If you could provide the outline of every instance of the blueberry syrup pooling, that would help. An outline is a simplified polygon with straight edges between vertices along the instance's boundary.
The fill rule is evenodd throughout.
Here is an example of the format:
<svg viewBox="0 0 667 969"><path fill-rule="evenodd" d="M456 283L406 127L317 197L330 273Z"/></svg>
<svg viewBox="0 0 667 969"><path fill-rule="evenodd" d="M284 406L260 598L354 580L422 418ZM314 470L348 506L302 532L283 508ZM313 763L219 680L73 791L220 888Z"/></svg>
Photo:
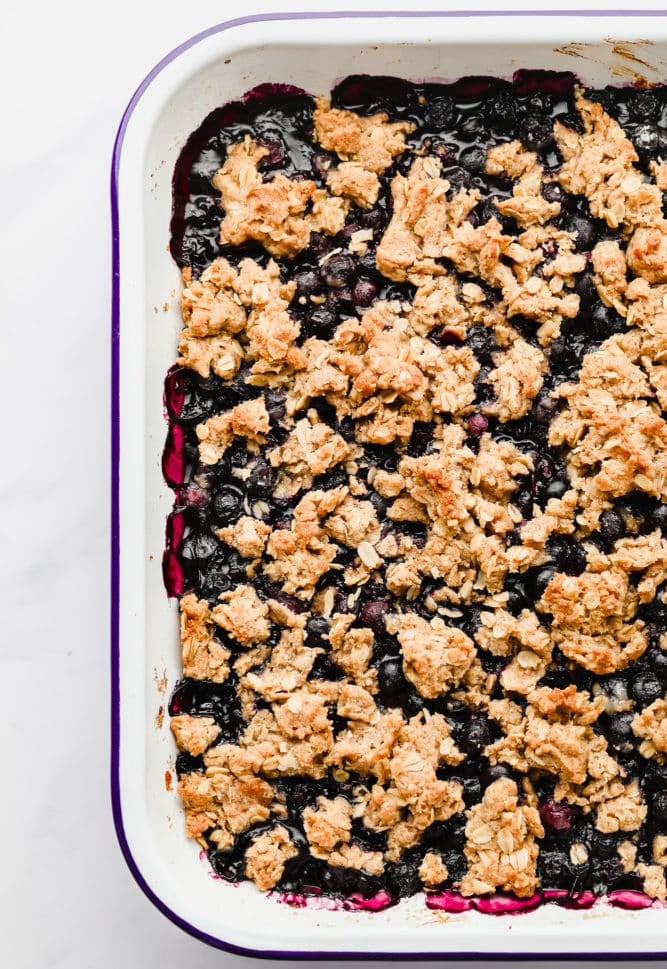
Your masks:
<svg viewBox="0 0 667 969"><path fill-rule="evenodd" d="M326 104L288 85L264 85L211 113L187 141L174 172L171 253L184 274L184 340L164 384L168 428L162 471L176 498L166 528L164 579L168 594L181 600L184 671L170 704L188 832L204 846L217 876L277 889L293 899L322 894L378 907L427 889L431 907L501 913L530 909L544 900L583 906L602 896L630 908L663 895L667 850L666 681L667 508L658 470L664 383L658 345L663 331L645 321L660 310L667 272L654 196L666 187L667 99L664 88L581 90L571 74L518 70L512 82L475 76L444 85L356 75L338 83ZM644 437L613 437L632 401ZM599 191L586 182L586 164L603 172ZM627 472L628 449L646 447Z"/></svg>

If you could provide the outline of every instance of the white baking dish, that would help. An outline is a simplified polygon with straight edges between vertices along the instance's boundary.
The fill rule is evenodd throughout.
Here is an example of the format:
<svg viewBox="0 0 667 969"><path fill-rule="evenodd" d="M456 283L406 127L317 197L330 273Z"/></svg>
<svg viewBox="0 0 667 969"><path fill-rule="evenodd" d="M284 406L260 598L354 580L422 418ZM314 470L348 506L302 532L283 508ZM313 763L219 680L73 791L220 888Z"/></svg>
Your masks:
<svg viewBox="0 0 667 969"><path fill-rule="evenodd" d="M113 609L112 622L113 712L112 790L117 831L127 861L139 883L163 912L188 931L218 946L263 955L498 955L639 954L666 955L667 911L654 908L630 913L601 903L587 913L546 906L526 915L494 917L473 912L450 916L428 910L420 897L379 913L289 907L261 894L249 883L236 887L215 878L193 842L186 839L179 800L164 778L173 765L174 750L166 716L159 715L180 672L176 602L167 600L161 574L165 521L174 497L162 479L160 461L166 428L162 403L162 379L173 362L179 328L179 273L168 252L172 170L183 141L211 110L261 82L282 80L316 93L328 91L335 79L350 73L392 74L415 79L487 74L509 77L519 67L576 71L585 82L600 85L634 80L638 72L649 81L664 80L667 57L667 19L660 16L570 15L562 17L515 14L296 14L244 19L215 27L174 51L147 77L128 107L116 143L112 181L114 232L113 384Z"/></svg>

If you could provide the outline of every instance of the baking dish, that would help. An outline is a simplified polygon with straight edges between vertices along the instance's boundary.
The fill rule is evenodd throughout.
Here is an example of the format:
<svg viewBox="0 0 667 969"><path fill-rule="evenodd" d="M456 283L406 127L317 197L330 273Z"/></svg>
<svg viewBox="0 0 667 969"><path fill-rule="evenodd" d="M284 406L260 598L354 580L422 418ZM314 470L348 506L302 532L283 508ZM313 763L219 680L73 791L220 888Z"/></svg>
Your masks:
<svg viewBox="0 0 667 969"><path fill-rule="evenodd" d="M112 472L113 476L112 639L112 795L118 835L129 866L145 891L163 912L188 931L213 944L248 954L299 957L354 955L407 957L470 956L665 955L661 932L667 914L658 908L627 912L601 903L587 912L548 906L517 916L495 917L472 912L449 915L428 910L419 896L380 913L358 912L323 906L293 907L261 894L251 885L232 886L215 878L184 833L180 805L172 787L173 745L164 714L168 696L180 672L176 603L165 596L161 571L165 521L174 497L162 478L160 461L166 428L162 406L162 380L174 359L179 327L179 272L168 251L172 167L187 136L212 109L264 81L286 82L316 93L327 91L338 77L359 72L419 78L452 79L469 73L509 77L518 67L576 71L586 84L663 80L667 55L667 23L659 16L480 14L375 14L289 14L237 20L215 27L181 46L153 70L136 93L123 118L114 153L112 180L114 251Z"/></svg>

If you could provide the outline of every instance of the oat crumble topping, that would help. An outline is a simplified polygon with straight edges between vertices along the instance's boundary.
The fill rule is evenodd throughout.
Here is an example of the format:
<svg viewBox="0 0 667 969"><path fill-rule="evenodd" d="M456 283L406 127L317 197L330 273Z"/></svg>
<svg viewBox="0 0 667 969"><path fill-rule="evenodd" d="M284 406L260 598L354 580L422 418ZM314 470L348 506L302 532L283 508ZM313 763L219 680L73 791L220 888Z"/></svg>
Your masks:
<svg viewBox="0 0 667 969"><path fill-rule="evenodd" d="M471 101L449 86L399 84L396 100L378 96L374 79L349 79L326 98L279 92L275 125L250 97L201 149L192 179L180 251L182 320L176 367L167 379L166 408L184 443L177 454L165 451L165 475L177 494L164 570L179 597L183 674L170 708L187 833L207 851L216 872L229 880L251 879L259 889L391 897L453 889L466 897L508 893L522 900L550 887L603 894L620 887L667 900L667 221L663 212L667 148L648 151L667 106L664 89L588 91L566 77L561 103L538 85L525 93L519 73L494 108L493 89ZM377 94L360 108L366 81Z"/></svg>

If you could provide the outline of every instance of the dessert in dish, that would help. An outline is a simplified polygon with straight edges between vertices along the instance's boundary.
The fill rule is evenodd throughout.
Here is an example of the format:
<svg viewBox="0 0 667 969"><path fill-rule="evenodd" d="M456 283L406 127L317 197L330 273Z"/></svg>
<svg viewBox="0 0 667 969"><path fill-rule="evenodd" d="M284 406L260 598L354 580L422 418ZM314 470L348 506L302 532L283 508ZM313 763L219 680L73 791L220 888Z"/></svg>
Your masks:
<svg viewBox="0 0 667 969"><path fill-rule="evenodd" d="M175 172L171 251L183 271L183 325L176 362L164 384L169 428L162 467L175 496L163 564L168 592L179 597L183 673L169 704L186 825L219 876L289 893L395 900L422 891L479 900L501 893L523 900L636 891L664 901L667 858L667 506L667 225L662 208L667 179L667 95L662 88L585 90L569 75L519 71L512 82L472 77L450 84L413 84L393 78L347 77L325 98L269 84L210 114L184 147Z"/></svg>

